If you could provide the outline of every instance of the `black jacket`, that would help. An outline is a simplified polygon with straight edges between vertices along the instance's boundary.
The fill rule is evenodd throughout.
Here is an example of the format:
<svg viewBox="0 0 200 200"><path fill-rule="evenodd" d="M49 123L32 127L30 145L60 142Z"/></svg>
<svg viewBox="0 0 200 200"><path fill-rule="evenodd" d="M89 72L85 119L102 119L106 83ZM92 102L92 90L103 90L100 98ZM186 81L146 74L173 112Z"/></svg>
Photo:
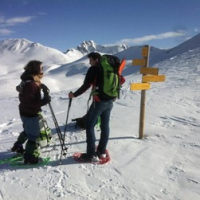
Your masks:
<svg viewBox="0 0 200 200"><path fill-rule="evenodd" d="M82 94L88 89L92 86L94 86L97 81L97 77L99 70L98 66L91 66L88 70L85 77L83 84L78 90L74 92L74 96L76 97L81 95Z"/></svg>
<svg viewBox="0 0 200 200"><path fill-rule="evenodd" d="M38 112L41 111L41 107L43 104L41 100L40 85L40 81L38 77L38 80L34 80L33 76L31 76L25 72L24 72L21 77L22 83L21 91L19 93L19 100L20 102L19 107L20 115L28 117L32 117L37 116Z"/></svg>

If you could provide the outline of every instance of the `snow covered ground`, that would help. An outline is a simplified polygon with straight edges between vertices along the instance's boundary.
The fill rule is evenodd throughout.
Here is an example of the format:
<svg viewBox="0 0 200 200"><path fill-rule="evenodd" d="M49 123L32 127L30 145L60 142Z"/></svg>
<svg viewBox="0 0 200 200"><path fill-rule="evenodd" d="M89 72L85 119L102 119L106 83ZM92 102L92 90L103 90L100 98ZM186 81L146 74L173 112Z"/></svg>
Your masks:
<svg viewBox="0 0 200 200"><path fill-rule="evenodd" d="M68 156L63 156L61 165L59 165L60 147L58 139L48 106L43 106L43 112L54 135L54 141L51 146L42 150L41 156L50 156L52 161L46 166L31 168L20 168L12 167L6 164L0 165L0 199L7 200L62 200L66 199L73 200L93 199L104 200L108 199L131 200L200 200L200 174L199 170L200 162L200 117L200 48L195 48L161 61L156 64L159 69L159 74L166 74L166 82L151 83L151 89L146 92L145 136L142 140L138 139L140 100L140 91L130 91L130 82L141 82L141 75L137 72L138 68L130 65L131 60L127 60L128 65L125 70L126 82L121 89L121 98L115 102L111 117L111 131L108 147L112 161L105 165L87 164L81 164L74 161L72 157L73 153L85 151L86 146L85 139L85 131L75 129L71 119L82 116L86 113L89 91L77 98L73 99L69 117L69 124L67 130L65 142L68 147ZM68 104L68 91L74 91L81 84L88 66L87 57L73 63L60 66L52 65L53 70L46 69L46 77L42 80L51 90L52 101L51 103L62 131L64 130ZM22 125L19 117L17 92L13 89L19 81L20 71L14 71L0 76L0 159L8 157L13 154L7 151L13 144L22 129ZM12 71L12 66L7 66L6 71ZM97 129L96 134L98 140L100 133Z"/></svg>

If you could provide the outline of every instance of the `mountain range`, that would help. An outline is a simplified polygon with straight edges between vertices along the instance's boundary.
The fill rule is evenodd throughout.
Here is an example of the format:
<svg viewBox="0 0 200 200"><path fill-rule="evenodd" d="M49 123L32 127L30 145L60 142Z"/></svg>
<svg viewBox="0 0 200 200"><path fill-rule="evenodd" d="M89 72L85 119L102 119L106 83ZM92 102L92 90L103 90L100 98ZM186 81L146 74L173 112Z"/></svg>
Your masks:
<svg viewBox="0 0 200 200"><path fill-rule="evenodd" d="M113 54L118 56L121 60L124 56L126 60L130 60L141 57L141 50L143 46L133 46L129 47L125 45L105 46L99 45L92 41L85 41L83 42L75 48L69 48L66 52L62 52L56 49L51 48L35 42L32 42L26 39L7 39L0 42L0 69L1 74L7 73L6 66L13 66L13 70L17 70L21 68L22 61L23 59L24 65L30 60L36 59L37 60L42 60L43 64L47 66L68 64L78 60L85 57L89 53L93 51L99 52L103 54ZM150 52L150 64L152 65L163 60L170 58L187 51L200 47L200 33L198 35L171 49L162 49L156 48L152 46Z"/></svg>

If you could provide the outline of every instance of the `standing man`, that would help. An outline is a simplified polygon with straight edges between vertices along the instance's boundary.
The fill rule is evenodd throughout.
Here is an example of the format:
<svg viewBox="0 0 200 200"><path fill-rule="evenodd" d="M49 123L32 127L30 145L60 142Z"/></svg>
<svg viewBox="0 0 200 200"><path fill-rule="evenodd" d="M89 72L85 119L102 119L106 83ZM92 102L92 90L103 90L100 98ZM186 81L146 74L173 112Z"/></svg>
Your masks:
<svg viewBox="0 0 200 200"><path fill-rule="evenodd" d="M91 105L87 114L86 127L86 135L87 149L86 153L82 154L80 159L84 161L99 162L99 158L104 157L106 157L105 150L106 152L106 147L108 142L110 129L109 130L109 126L110 114L113 107L113 102L116 98L110 98L97 94L93 96L93 101ZM99 85L100 79L98 76L100 74L99 71L99 65L101 61L101 56L98 52L93 52L88 55L88 56L91 67L88 70L84 81L82 86L76 91L73 93L71 92L68 94L69 98L73 98L78 96L82 94L88 89L92 86L94 87ZM95 135L94 128L98 119L99 116L101 120L101 125L100 127L101 131L100 140L97 149L95 147L95 143L96 139Z"/></svg>

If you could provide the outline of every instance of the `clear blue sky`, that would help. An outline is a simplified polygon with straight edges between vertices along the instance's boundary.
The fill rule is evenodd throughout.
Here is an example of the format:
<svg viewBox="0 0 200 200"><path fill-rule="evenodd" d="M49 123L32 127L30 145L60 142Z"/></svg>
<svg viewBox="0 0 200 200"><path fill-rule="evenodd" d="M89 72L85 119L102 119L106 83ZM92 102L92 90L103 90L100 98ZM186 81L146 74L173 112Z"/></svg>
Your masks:
<svg viewBox="0 0 200 200"><path fill-rule="evenodd" d="M93 40L98 44L102 45L115 44L126 44L129 46L148 44L160 48L171 48L196 35L200 32L200 0L0 0L0 40L11 38L25 38L31 41L63 51L65 51L70 48L74 48L82 42L89 40Z"/></svg>

